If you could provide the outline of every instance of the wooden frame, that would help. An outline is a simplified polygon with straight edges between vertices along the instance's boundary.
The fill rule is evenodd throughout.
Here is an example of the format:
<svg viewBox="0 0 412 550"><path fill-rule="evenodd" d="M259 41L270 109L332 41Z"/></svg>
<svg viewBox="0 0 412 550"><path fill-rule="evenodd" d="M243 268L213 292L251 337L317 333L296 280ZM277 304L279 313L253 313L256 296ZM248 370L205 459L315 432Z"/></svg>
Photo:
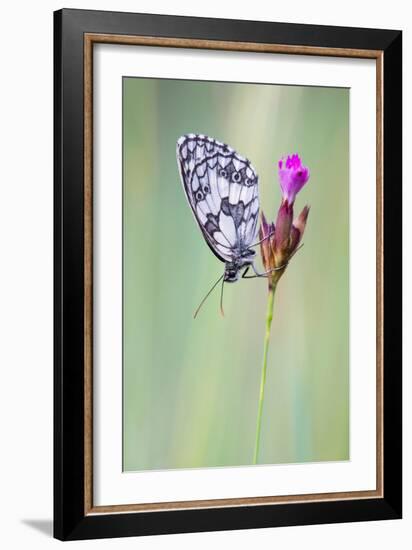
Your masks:
<svg viewBox="0 0 412 550"><path fill-rule="evenodd" d="M393 31L200 19L73 10L63 10L55 13L55 536L63 540L109 536L118 536L376 519L395 518L401 515L401 242L401 208L399 200L401 189L401 32ZM93 359L92 212L92 74L93 44L109 43L348 57L376 59L377 123L376 148L377 188L377 487L374 491L129 505L93 506L92 413L92 369ZM396 187L396 193L387 192Z"/></svg>

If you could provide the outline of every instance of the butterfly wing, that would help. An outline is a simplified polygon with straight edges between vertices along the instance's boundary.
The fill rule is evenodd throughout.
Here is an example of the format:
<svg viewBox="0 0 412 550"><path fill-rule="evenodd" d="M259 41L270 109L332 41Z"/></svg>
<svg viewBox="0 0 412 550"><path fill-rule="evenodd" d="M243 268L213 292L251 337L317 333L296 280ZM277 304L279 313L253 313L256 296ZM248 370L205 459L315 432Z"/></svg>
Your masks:
<svg viewBox="0 0 412 550"><path fill-rule="evenodd" d="M231 262L251 245L256 238L259 208L258 191L258 177L250 162L238 154L234 149L212 138L202 135L188 134L178 139L177 146L177 157L181 178L187 198L197 222L207 243L216 256L223 262Z"/></svg>

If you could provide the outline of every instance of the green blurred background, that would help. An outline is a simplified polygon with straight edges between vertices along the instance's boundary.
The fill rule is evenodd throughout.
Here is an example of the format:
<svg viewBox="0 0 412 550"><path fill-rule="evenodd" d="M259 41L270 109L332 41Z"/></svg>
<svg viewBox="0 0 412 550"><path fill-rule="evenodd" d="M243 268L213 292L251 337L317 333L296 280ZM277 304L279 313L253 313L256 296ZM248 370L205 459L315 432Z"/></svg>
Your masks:
<svg viewBox="0 0 412 550"><path fill-rule="evenodd" d="M124 471L246 465L251 464L253 456L267 296L266 279L252 279L225 286L224 319L219 312L219 292L212 294L195 321L192 313L213 282L223 273L223 266L205 244L185 197L176 165L176 140L184 133L203 133L225 142L250 159L260 176L260 204L267 217L274 220L280 199L276 170L279 157L297 151L312 173L309 182L295 200L296 215L307 203L311 208L302 250L296 255L278 285L269 356L259 462L267 464L349 460L349 94L347 89L131 78L123 79L124 161L124 389L123 465Z"/></svg>

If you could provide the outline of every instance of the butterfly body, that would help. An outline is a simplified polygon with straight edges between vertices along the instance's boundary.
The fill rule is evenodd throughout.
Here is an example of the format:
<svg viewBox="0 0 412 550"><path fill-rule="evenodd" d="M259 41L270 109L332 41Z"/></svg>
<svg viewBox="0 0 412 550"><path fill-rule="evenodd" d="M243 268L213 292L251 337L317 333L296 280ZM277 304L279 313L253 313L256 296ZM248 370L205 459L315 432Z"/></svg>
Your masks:
<svg viewBox="0 0 412 550"><path fill-rule="evenodd" d="M223 278L224 282L236 282L242 273L252 266L256 252L250 247L255 244L258 228L259 203L258 194L258 177L251 163L229 146L207 136L195 134L187 134L178 139L177 146L177 160L184 190L196 221L208 245L217 258L226 264Z"/></svg>

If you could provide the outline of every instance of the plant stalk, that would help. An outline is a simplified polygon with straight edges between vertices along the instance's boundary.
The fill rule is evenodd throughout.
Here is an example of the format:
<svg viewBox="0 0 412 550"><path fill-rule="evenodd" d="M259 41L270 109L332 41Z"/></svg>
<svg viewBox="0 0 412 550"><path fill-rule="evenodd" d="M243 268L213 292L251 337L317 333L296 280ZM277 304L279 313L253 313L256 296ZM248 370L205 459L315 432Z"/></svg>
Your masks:
<svg viewBox="0 0 412 550"><path fill-rule="evenodd" d="M266 328L264 340L263 357L259 398L258 407L258 411L256 429L256 435L253 462L256 465L258 461L260 441L261 426L265 387L267 367L267 361L271 327L273 318L274 302L276 287L275 283L269 290L266 319Z"/></svg>

